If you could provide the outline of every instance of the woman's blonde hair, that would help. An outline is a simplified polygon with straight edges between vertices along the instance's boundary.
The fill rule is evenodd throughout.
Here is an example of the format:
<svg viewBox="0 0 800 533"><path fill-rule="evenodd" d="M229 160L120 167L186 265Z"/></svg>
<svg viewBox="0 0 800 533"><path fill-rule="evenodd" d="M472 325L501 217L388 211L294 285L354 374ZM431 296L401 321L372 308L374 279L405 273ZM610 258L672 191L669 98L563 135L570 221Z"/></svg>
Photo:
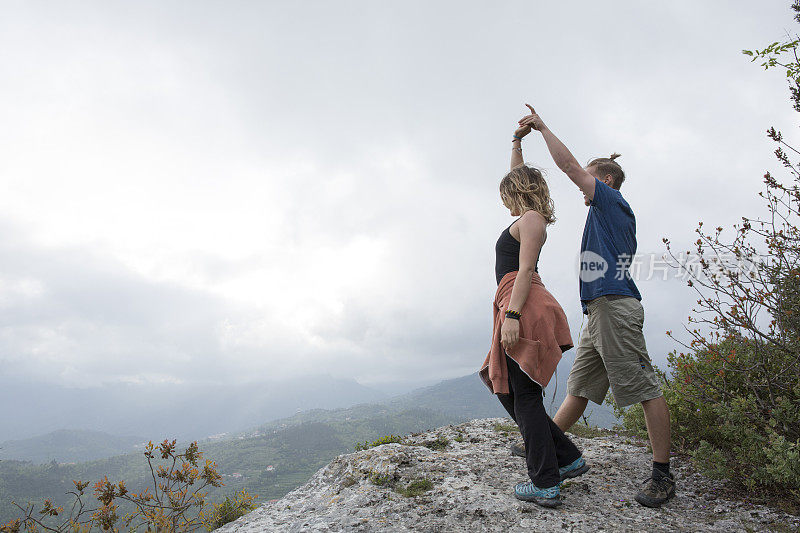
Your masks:
<svg viewBox="0 0 800 533"><path fill-rule="evenodd" d="M547 224L552 224L556 219L554 213L554 205L550 195L548 186L540 170L526 165L522 165L512 169L500 182L500 192L503 203L509 208L522 214L528 210L534 210L543 216Z"/></svg>

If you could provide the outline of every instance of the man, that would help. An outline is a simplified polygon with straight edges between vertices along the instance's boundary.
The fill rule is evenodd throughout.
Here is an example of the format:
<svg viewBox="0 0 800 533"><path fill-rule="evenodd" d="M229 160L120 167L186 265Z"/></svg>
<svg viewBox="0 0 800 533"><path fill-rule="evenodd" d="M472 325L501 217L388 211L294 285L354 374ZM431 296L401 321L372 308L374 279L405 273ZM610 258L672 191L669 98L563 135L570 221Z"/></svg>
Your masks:
<svg viewBox="0 0 800 533"><path fill-rule="evenodd" d="M588 314L588 323L581 334L567 386L567 395L553 420L564 431L570 428L584 412L589 400L601 405L610 386L616 402L621 407L642 403L653 454L653 466L651 475L635 498L640 504L656 508L675 495L675 480L669 470L670 450L670 426L669 411L648 356L642 330L644 315L640 294L628 270L636 251L635 218L632 210L619 191L625 176L616 159L619 154L593 160L585 168L580 165L568 149L547 127L532 107L526 104L532 113L519 121L520 125L527 125L541 133L555 164L583 191L585 203L589 208L581 245L580 297L584 314Z"/></svg>

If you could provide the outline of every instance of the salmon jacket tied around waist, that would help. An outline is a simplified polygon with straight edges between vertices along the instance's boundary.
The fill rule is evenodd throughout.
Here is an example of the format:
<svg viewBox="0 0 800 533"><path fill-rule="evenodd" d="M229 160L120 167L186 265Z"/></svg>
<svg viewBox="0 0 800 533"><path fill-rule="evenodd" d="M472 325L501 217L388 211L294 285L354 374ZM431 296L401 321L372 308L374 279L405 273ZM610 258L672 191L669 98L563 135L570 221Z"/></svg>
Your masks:
<svg viewBox="0 0 800 533"><path fill-rule="evenodd" d="M519 340L507 353L530 378L544 388L549 383L562 356L563 351L570 349L573 345L566 315L560 305L545 287L537 273L533 273L530 291L521 311ZM509 394L508 371L501 341L501 329L518 271L506 273L499 283L493 304L493 330L490 350L479 372L481 379L494 394Z"/></svg>

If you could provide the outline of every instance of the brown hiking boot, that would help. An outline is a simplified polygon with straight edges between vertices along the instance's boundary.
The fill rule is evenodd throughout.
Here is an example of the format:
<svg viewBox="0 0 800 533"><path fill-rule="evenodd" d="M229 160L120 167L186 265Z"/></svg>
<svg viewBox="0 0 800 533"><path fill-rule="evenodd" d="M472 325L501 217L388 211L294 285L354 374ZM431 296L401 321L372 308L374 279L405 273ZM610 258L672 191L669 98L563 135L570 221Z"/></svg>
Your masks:
<svg viewBox="0 0 800 533"><path fill-rule="evenodd" d="M660 476L657 478L652 477L644 482L644 486L635 497L636 501L645 506L650 507L658 507L675 495L675 480L671 472L669 476Z"/></svg>

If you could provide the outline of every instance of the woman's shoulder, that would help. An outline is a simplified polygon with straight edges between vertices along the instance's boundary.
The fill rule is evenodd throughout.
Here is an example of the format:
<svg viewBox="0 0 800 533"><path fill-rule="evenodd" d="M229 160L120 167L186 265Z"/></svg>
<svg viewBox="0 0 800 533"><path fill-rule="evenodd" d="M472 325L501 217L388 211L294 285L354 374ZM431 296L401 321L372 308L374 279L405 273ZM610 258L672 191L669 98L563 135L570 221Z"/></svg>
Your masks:
<svg viewBox="0 0 800 533"><path fill-rule="evenodd" d="M518 219L517 223L520 225L524 225L532 229L539 228L543 229L547 226L547 222L545 218L542 214L537 211L533 210L528 210Z"/></svg>
<svg viewBox="0 0 800 533"><path fill-rule="evenodd" d="M510 230L515 238L521 241L522 234L534 235L535 234L544 234L546 237L546 230L547 222L543 215L537 211L533 210L528 210L520 216L520 217L513 225L514 227Z"/></svg>
<svg viewBox="0 0 800 533"><path fill-rule="evenodd" d="M546 221L545 217L539 212L533 209L528 209L521 215L520 220L528 220L535 219L544 222Z"/></svg>

